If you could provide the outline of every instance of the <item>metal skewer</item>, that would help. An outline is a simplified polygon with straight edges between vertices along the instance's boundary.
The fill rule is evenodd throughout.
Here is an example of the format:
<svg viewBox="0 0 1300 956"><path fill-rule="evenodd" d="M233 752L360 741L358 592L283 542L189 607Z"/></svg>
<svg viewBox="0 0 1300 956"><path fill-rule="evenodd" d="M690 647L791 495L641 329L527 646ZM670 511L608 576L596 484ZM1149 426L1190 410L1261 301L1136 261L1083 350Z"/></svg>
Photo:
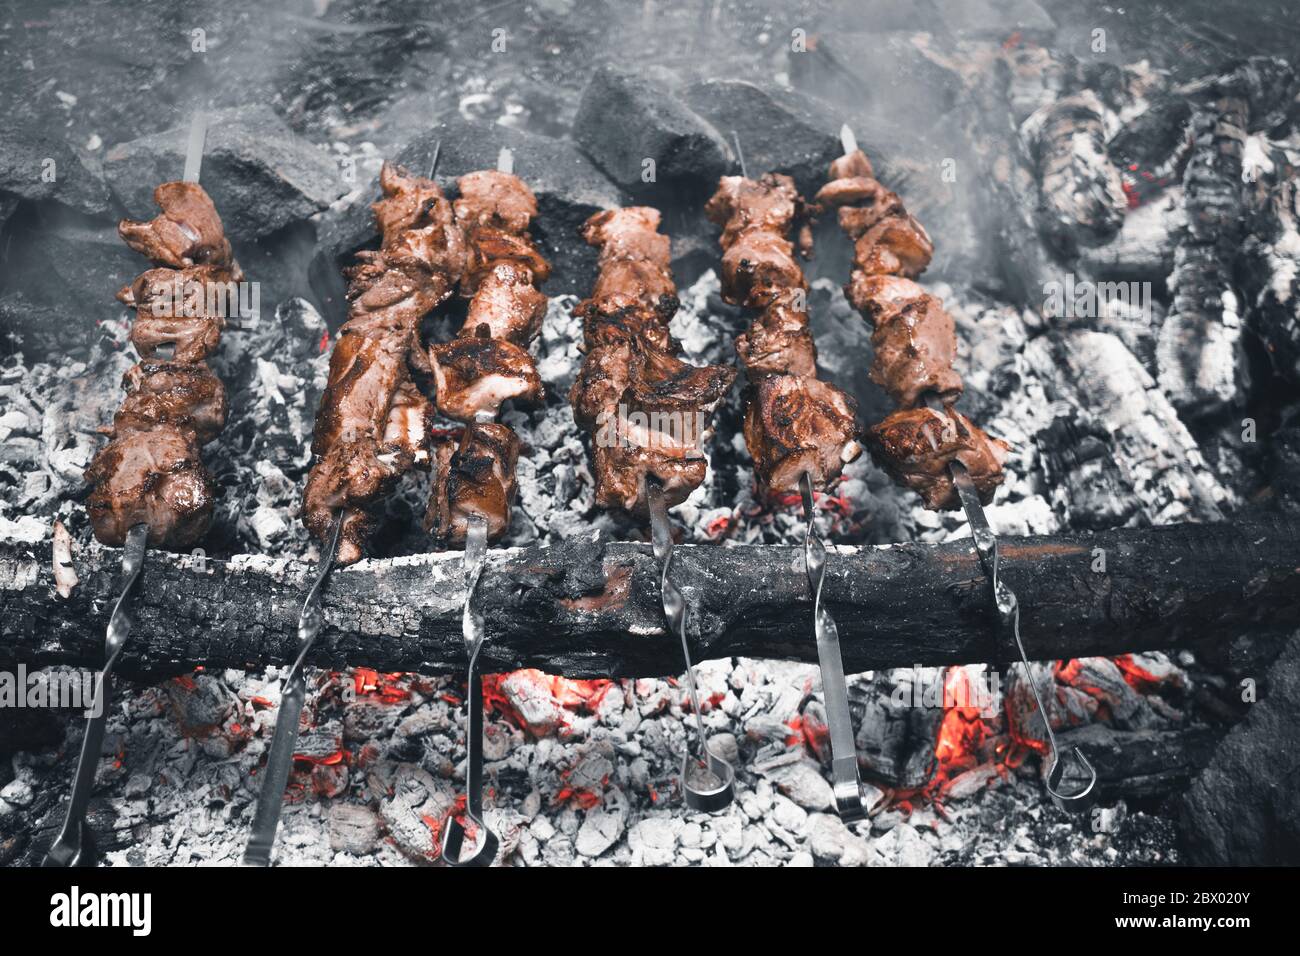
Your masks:
<svg viewBox="0 0 1300 956"><path fill-rule="evenodd" d="M670 628L680 639L686 668L685 673L704 764L713 779L693 783L693 762L688 745L682 764L682 786L687 806L697 811L716 812L728 807L734 800L734 768L709 747L686 634L686 607L684 597L669 577L674 550L671 528L662 486L656 477L646 475L645 488L649 510L654 556L661 562L660 585L663 610Z"/></svg>
<svg viewBox="0 0 1300 956"><path fill-rule="evenodd" d="M856 749L856 742L848 702L847 688L836 622L822 604L822 592L825 576L827 552L815 529L815 510L812 480L809 472L803 472L800 485L806 521L805 548L806 571L813 595L814 627L832 755L833 792L838 814L846 823L864 818L870 809L864 805Z"/></svg>
<svg viewBox="0 0 1300 956"><path fill-rule="evenodd" d="M735 147L737 159L741 170L742 177L748 179L746 163L742 147L737 132L733 129L732 136Z"/></svg>
<svg viewBox="0 0 1300 956"><path fill-rule="evenodd" d="M498 837L484 824L482 807L484 705L481 679L478 673L478 657L486 635L484 618L472 605L482 571L487 549L488 526L486 518L481 515L469 515L464 558L466 593L462 622L463 633L468 659L468 676L466 745L467 755L466 782L467 798L464 816L470 820L480 837L477 847L466 857L460 856L467 828L455 817L449 818L442 834L442 858L449 865L457 867L489 866L495 858L499 843Z"/></svg>
<svg viewBox="0 0 1300 956"><path fill-rule="evenodd" d="M94 851L92 834L85 821L85 814L102 747L112 686L112 673L127 641L135 619L133 605L146 553L149 530L148 523L139 523L129 529L123 550L123 585L107 626L105 646L105 665L99 673L74 777L72 791L63 826L41 864L48 867L94 865ZM188 137L183 179L188 182L199 182L207 128L206 117L201 110L193 114Z"/></svg>
<svg viewBox="0 0 1300 956"><path fill-rule="evenodd" d="M990 526L977 489L965 465L954 459L950 464L950 473L967 519L982 568L991 582L994 605L1000 629L1011 628L1025 676L1044 724L1050 749L1050 760L1045 787L1054 804L1063 811L1074 814L1083 813L1092 806L1096 798L1097 772L1078 746L1071 748L1069 754L1082 770L1086 782L1074 792L1068 794L1062 790L1066 766L1042 698L1032 676L1029 660L1020 632L1020 609L1017 597L1000 575L1000 558L997 538ZM931 395L926 398L926 407L946 417L947 411L939 399Z"/></svg>
<svg viewBox="0 0 1300 956"><path fill-rule="evenodd" d="M463 845L468 832L461 820L454 816L448 819L442 833L441 854L445 863L454 867L489 867L495 859L499 844L498 836L488 828L482 816L484 705L481 679L478 672L478 657L486 635L484 617L472 606L486 557L488 530L487 517L476 513L468 516L464 558L466 593L462 617L462 631L468 657L467 680L466 765L466 806L464 817L468 818L479 838L477 845L468 855L462 856ZM497 172L513 174L513 152L503 146L498 153ZM489 424L496 416L486 412L478 412L476 422Z"/></svg>
<svg viewBox="0 0 1300 956"><path fill-rule="evenodd" d="M323 592L337 553L346 511L341 508L332 521L326 548L299 617L298 626L299 653L284 679L280 707L250 836L242 862L246 866L269 866L298 735L305 694L304 662L323 626Z"/></svg>
<svg viewBox="0 0 1300 956"><path fill-rule="evenodd" d="M138 588L145 555L149 527L143 522L130 528L123 550L123 585L108 624L105 645L106 661L98 676L63 826L41 864L47 867L89 866L94 864L94 848L92 834L85 820L85 813L101 753L112 686L112 674L134 623L134 596Z"/></svg>

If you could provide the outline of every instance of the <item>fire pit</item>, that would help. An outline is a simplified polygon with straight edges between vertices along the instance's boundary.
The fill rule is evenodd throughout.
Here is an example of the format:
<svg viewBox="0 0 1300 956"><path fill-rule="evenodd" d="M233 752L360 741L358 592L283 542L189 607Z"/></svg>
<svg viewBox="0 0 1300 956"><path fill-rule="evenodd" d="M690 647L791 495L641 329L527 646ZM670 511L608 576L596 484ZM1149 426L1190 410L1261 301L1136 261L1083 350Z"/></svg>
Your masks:
<svg viewBox="0 0 1300 956"><path fill-rule="evenodd" d="M0 138L0 862L39 864L63 823L123 553L96 541L84 473L120 403L141 339L112 295L145 267L116 237L116 220L156 214L155 187L182 178L203 116L199 179L247 281L207 362L230 406L202 456L214 497L210 528L183 545L150 540L85 815L100 861L114 865L236 863L243 857L261 797L282 792L277 864L442 864L448 832L489 830L501 865L881 865L1294 863L1300 817L1266 783L1295 757L1282 747L1300 679L1300 498L1293 408L1300 382L1295 170L1300 166L1294 29L1266 4L1203 41L1223 12L1187 15L993 1L980 20L939 1L926 15L895 5L632 4L600 23L579 0L547 0L508 24L499 37L490 6L448 27L419 22L364 0L267 13L259 5L192 5L197 34L145 88L185 92L147 106L126 67L110 67L92 82L36 55L61 35L98 36L107 26L94 5L16 18L1 27L33 52L30 66L2 66L11 134ZM956 334L951 365L960 416L1008 446L974 511L927 509L878 448L838 464L808 503L827 568L819 599L838 636L842 686L816 637L798 481L785 486L754 465L752 419L763 370L738 338L756 336L763 304L740 295L704 207L722 177L787 175L801 202L813 200L851 127L877 179L934 240L918 281ZM457 525L455 485L431 462L397 468L369 508L368 533L331 550L330 512L313 537L302 521L304 486L324 458L317 415L341 379L330 360L355 328L366 272L343 273L358 262L392 266L395 238L378 230L371 204L426 187L469 202L472 173L519 177L536 207L511 232L545 260L522 282L538 298L532 329L461 325L475 292L417 313L406 332L438 378L423 449L467 448L468 432L517 442L516 492L468 582L464 524ZM571 396L589 385L597 281L617 256L595 239L602 210L654 209L672 274L663 331L639 332L634 349L720 372L707 391L706 467L678 499L661 469L676 541L653 543L645 486L611 508L611 473ZM817 349L813 367L779 373L830 388L854 404L861 427L927 407L897 383L867 375L886 347L842 288L865 261L832 206L799 212L816 255L781 289L798 292ZM1096 803L1084 817L1061 814L1045 790L1053 751L1080 750L1094 768ZM692 755L735 768L734 803L704 809L686 793ZM520 400L475 408L466 354L489 349ZM998 544L996 578L1014 591L1028 661L995 604L990 553L971 544L985 512ZM302 646L304 669L292 671L311 582L329 559L318 638ZM862 820L844 811L844 745L831 746L845 712L856 757ZM289 728L283 788L271 754L277 723ZM275 69L243 69L278 31ZM467 751L466 710L483 715L481 750ZM680 640L664 572L686 611Z"/></svg>

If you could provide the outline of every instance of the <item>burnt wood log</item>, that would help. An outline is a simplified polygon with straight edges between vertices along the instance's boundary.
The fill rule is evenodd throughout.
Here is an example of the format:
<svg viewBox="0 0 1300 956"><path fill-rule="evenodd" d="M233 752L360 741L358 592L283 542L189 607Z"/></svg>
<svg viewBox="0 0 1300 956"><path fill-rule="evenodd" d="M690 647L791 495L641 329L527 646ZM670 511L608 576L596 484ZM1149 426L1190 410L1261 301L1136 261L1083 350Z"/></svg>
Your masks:
<svg viewBox="0 0 1300 956"><path fill-rule="evenodd" d="M1023 637L1032 657L1046 660L1226 641L1261 626L1294 627L1300 619L1300 518L1273 516L1247 521L1002 540L1003 574L1021 598ZM477 598L489 628L481 666L488 672L531 666L574 677L666 675L681 672L680 647L666 631L659 602L656 567L648 544L611 543L595 535L556 546L490 553ZM830 557L824 592L840 629L845 665L850 672L916 664L1001 663L1016 657L1009 635L994 633L989 588L968 538L943 544L834 549ZM151 552L146 562L134 631L120 667L125 676L157 678L199 666L257 668L290 661L296 645L296 620L312 567L296 561L244 555L226 562ZM307 661L321 667L369 666L385 671L454 672L466 664L461 632L462 570L458 552L363 562L334 572L325 593L325 632ZM672 573L687 597L695 660L741 656L816 661L802 549L770 546L680 546ZM102 659L104 626L116 593L120 552L93 545L72 557L79 582L66 600L56 595L50 544L0 544L0 663L97 665Z"/></svg>

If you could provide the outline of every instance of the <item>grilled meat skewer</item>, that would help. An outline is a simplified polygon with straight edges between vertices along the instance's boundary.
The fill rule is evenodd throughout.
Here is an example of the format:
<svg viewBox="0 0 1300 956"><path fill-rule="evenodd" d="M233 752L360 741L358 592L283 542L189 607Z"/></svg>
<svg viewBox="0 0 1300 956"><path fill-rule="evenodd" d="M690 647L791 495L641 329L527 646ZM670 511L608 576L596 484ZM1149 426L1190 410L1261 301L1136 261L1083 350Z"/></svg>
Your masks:
<svg viewBox="0 0 1300 956"><path fill-rule="evenodd" d="M455 339L429 347L424 355L434 380L437 412L467 424L457 444L441 440L434 447L433 479L424 521L425 528L445 543L465 544L471 516L479 515L487 522L488 539L496 539L508 529L517 488L515 470L520 450L519 439L508 426L494 422L505 401L540 403L544 389L528 346L539 332L548 301L538 287L549 275L550 266L536 250L528 230L537 212L536 198L521 178L499 169L473 172L457 179L459 196L453 204L455 218L465 237L467 267L460 283L460 294L470 299L466 320Z"/></svg>
<svg viewBox="0 0 1300 956"><path fill-rule="evenodd" d="M824 487L839 475L844 465L860 455L855 402L839 389L816 378L816 352L806 312L806 280L795 256L795 245L789 237L802 213L802 203L790 176L768 174L755 181L743 176L724 176L705 210L711 221L723 227L722 294L727 302L761 310L749 329L737 339L736 350L749 378L744 431L760 490L766 494L796 492L806 471L815 485Z"/></svg>
<svg viewBox="0 0 1300 956"><path fill-rule="evenodd" d="M1008 445L986 433L951 407L963 392L963 382L954 368L956 338L954 322L939 300L913 281L928 265L934 248L924 230L906 210L900 198L876 182L870 162L856 146L830 164L830 180L816 195L819 208L836 208L841 229L855 242L851 279L845 287L846 297L873 327L874 360L868 374L900 408L868 431L867 441L876 461L900 483L919 493L928 508L940 510L961 508L960 496L951 476L951 462L964 464L982 501L988 504L1001 481Z"/></svg>
<svg viewBox="0 0 1300 956"><path fill-rule="evenodd" d="M112 440L96 455L84 474L92 489L87 505L95 535L103 544L123 546L132 525L147 524L149 545L178 549L190 547L208 530L214 506L215 484L201 460L201 450L224 426L228 406L224 386L204 361L217 347L225 316L209 310L208 283L234 283L243 279L211 199L198 183L178 181L160 185L153 195L162 212L149 222L122 220L118 232L131 248L149 257L155 265L118 293L119 300L137 310L130 337L142 359L123 376L127 396L108 430ZM174 353L168 359L161 354L169 345Z"/></svg>
<svg viewBox="0 0 1300 956"><path fill-rule="evenodd" d="M592 449L597 505L637 513L645 513L647 475L661 483L668 508L680 503L705 479L707 464L701 447L709 432L708 418L733 385L736 370L719 366L694 366L678 358L680 349L667 328L679 305L670 267L670 242L658 230L660 213L649 207L629 207L594 214L583 226L584 239L598 249L599 274L590 297L576 308L583 320L586 356L569 395L578 424L593 433Z"/></svg>

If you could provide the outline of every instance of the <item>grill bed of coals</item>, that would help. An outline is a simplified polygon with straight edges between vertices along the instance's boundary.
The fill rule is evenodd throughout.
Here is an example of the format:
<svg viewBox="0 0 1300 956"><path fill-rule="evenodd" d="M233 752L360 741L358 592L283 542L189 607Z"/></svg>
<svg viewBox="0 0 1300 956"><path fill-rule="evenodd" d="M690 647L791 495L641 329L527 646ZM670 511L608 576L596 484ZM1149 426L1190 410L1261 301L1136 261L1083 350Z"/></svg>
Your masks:
<svg viewBox="0 0 1300 956"><path fill-rule="evenodd" d="M356 79L302 90L282 78L249 78L250 89L285 87L290 106L249 108L217 79L203 176L248 279L261 283L260 320L226 333L210 364L229 392L230 420L203 456L218 489L212 531L147 600L109 730L88 819L110 864L236 863L242 853L280 700L283 666L235 667L289 659L306 562L319 556L299 517L314 421L341 315L341 267L375 238L369 207L382 158L422 169L440 141L439 182L492 165L504 145L539 200L534 236L554 267L547 313L532 351L547 394L540 407L501 414L520 441L517 507L484 579L522 549L647 540L643 523L596 507L587 450L566 398L582 360L578 297L591 288L596 260L578 230L594 210L637 203L662 209L682 305L670 326L690 363L730 365L752 314L721 301L716 233L701 211L720 174L734 172L733 128L751 169L784 171L812 196L850 120L886 181L935 238L936 260L922 281L955 318L964 413L1010 445L1005 482L987 511L1014 562L1015 539L1033 535L1048 550L1088 532L1154 557L1152 593L1098 594L1082 575L1063 600L1105 610L1080 637L1063 624L1034 633L1033 589L1021 589L1027 642L1076 656L1031 667L1063 746L1080 745L1098 767L1103 808L1085 823L1060 815L1042 793L1044 737L1028 683L1007 647L926 651L935 666L913 667L898 645L927 626L924 610L905 608L882 668L848 678L870 819L847 826L833 813L827 729L816 664L745 656L743 639L696 668L709 740L738 770L736 806L717 816L688 812L678 790L689 706L670 654L569 653L511 641L510 667L486 678L488 821L507 864L1137 864L1240 859L1296 823L1248 790L1300 700L1293 586L1282 569L1300 495L1296 167L1300 167L1295 78L1289 63L1265 55L1174 62L1174 47L1092 62L1057 50L1078 28L1024 2L1007 30L961 22L941 38L899 11L879 41L815 5L808 51L774 55L787 24L760 4L719 5L721 23L699 23L668 5L659 15L703 38L676 52L648 34L641 53L670 70L581 69L543 90L549 55L523 51L511 67L453 65L438 92L395 99ZM119 213L146 214L153 184L178 177L185 144L179 116L162 115L82 157L53 134L0 136L1 171L50 154L87 172L50 185L0 177L0 221L8 247L0 310L7 346L0 372L0 663L94 662L117 554L92 543L82 478L133 362L127 318L108 299L139 267L111 233ZM439 582L422 528L427 478L408 473L383 506L370 547L375 560L341 571L309 692L276 855L282 863L430 864L464 787L464 679L402 635L436 620L347 601L350 579ZM38 862L59 821L83 726L74 711L8 710L0 724L0 864ZM800 501L759 499L742 434L743 393L735 388L716 412L706 481L674 514L688 545L802 545ZM863 455L818 502L818 530L829 544L937 546L968 534L960 513L928 511ZM848 251L831 217L819 226L808 300L822 378L851 393L868 423L891 411L890 399L867 379L871 331L843 297ZM368 48L389 86L416 73L430 37L355 29L382 14L360 3L285 27L299 62L363 73L340 49ZM577 4L556 0L522 17L520 45L604 43ZM921 568L941 552L971 563L966 585L935 583L972 621L968 643L988 618L973 556L955 547L900 553ZM1224 562L1215 609L1194 627L1195 598L1178 588ZM810 604L791 603L788 656L814 657ZM609 600L611 578L564 582L580 611ZM899 76L946 121L927 126L887 88ZM64 101L74 124L111 121L100 94ZM272 605L260 623L238 613L241 575ZM1148 291L1094 310L1097 279ZM843 599L832 607L847 636L867 629ZM169 600L182 619L221 627L180 631L163 619ZM659 151L658 183L644 183L641 157ZM709 61L734 67L724 81L700 72ZM432 322L427 337L448 340L455 323ZM1204 825L1232 811L1232 837ZM1195 523L1186 536L1151 528Z"/></svg>

